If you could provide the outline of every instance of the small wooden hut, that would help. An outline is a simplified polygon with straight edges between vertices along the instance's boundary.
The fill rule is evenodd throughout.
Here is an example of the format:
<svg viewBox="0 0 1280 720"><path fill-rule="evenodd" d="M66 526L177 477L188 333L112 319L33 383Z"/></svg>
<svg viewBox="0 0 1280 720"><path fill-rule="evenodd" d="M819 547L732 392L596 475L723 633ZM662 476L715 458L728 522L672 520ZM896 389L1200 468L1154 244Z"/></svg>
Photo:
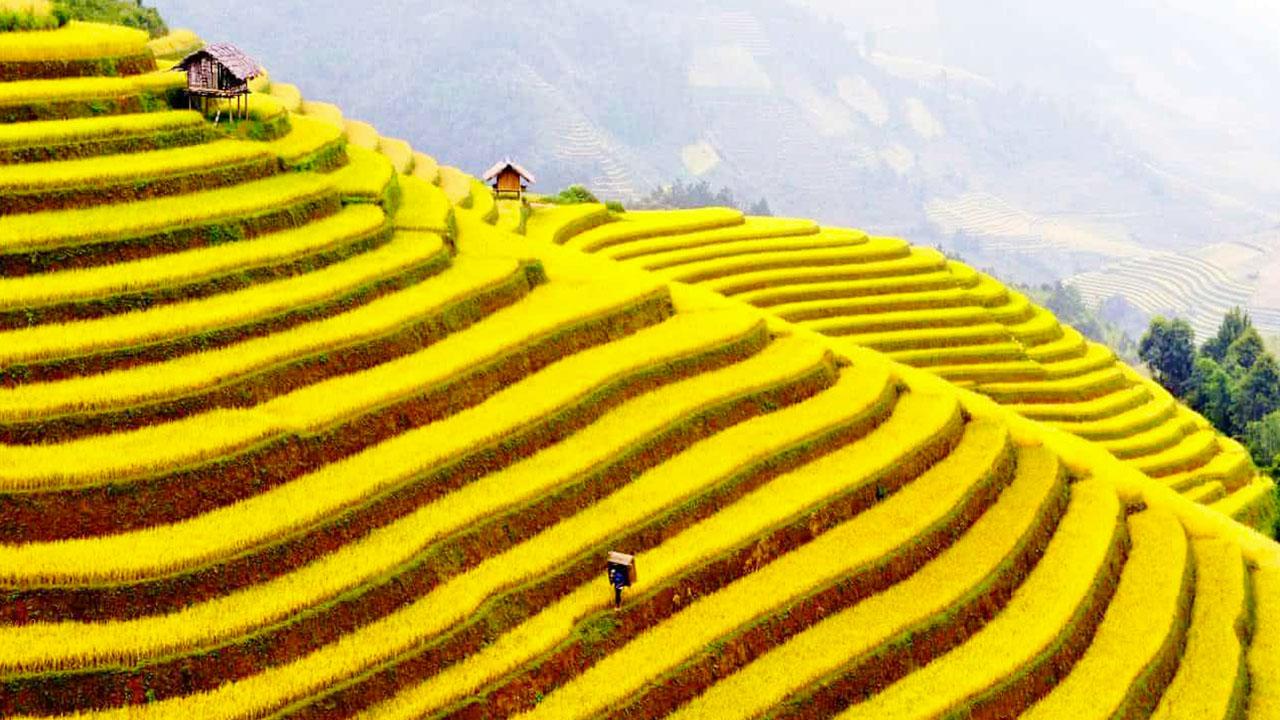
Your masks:
<svg viewBox="0 0 1280 720"><path fill-rule="evenodd" d="M192 53L182 60L174 69L187 72L187 88L189 107L198 102L201 111L207 111L207 103L212 100L218 109L215 122L220 118L222 100L232 103L231 112L233 116L248 114L249 81L257 77L261 72L257 62L230 43L214 43Z"/></svg>
<svg viewBox="0 0 1280 720"><path fill-rule="evenodd" d="M491 184L497 197L514 197L518 199L522 198L529 186L536 182L532 174L519 165L508 159L494 165L483 177L484 181Z"/></svg>

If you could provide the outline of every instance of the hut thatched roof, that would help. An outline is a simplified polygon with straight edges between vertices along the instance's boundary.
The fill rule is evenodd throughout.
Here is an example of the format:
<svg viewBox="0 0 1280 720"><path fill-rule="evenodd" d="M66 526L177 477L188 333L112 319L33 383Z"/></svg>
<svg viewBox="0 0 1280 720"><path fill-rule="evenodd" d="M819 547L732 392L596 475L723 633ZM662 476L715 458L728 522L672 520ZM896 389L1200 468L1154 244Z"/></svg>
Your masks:
<svg viewBox="0 0 1280 720"><path fill-rule="evenodd" d="M258 76L261 72L259 64L252 58L231 43L214 43L192 53L185 58L178 64L177 68L185 70L189 68L190 64L202 56L207 55L224 67L238 79L242 81L250 80Z"/></svg>
<svg viewBox="0 0 1280 720"><path fill-rule="evenodd" d="M518 164L509 159L496 164L483 175L482 180L486 182L490 181L509 168L513 170L530 183L535 183L536 181L532 174Z"/></svg>

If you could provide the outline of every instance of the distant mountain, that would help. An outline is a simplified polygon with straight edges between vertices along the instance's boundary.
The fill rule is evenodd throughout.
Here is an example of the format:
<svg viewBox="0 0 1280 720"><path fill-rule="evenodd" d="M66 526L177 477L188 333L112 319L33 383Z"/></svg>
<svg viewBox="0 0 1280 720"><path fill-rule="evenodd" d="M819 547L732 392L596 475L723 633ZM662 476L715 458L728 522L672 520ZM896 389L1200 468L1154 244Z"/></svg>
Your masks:
<svg viewBox="0 0 1280 720"><path fill-rule="evenodd" d="M533 4L430 4L391 0L361 9L333 0L201 4L163 0L157 3L172 25L192 27L208 38L233 38L258 55L277 77L299 84L308 97L336 101L354 116L426 148L450 148L447 160L475 172L510 154L536 171L545 191L581 181L605 197L631 199L677 179L730 187L740 197L767 197L775 213L809 216L955 248L1013 280L1043 283L1154 253L1193 254L1253 290L1272 255L1280 190L1280 143L1271 132L1280 112L1266 88L1276 86L1276 54L1262 26L1244 30L1184 0L1165 2L1157 12L1096 1L1057 6L1014 2L841 2L836 0L610 3L558 0ZM1213 300L1193 293L1182 312L1218 313ZM1256 237L1257 252L1215 245ZM1147 312L1163 309L1136 296L1130 299Z"/></svg>

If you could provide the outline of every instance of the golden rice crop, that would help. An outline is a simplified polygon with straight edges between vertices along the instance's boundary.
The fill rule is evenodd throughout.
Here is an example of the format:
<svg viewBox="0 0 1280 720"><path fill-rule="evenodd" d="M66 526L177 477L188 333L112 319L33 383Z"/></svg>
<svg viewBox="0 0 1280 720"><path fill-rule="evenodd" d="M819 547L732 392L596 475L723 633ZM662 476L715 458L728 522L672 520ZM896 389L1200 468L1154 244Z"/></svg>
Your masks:
<svg viewBox="0 0 1280 720"><path fill-rule="evenodd" d="M1077 358L1087 352L1087 340L1076 330L1068 326L1062 326L1063 337L1027 348L1028 355L1033 359L1039 362L1050 363Z"/></svg>
<svg viewBox="0 0 1280 720"><path fill-rule="evenodd" d="M499 214L495 196L489 188L478 180L473 180L471 184L471 196L472 200L470 209L478 215L484 222L492 224L497 221Z"/></svg>
<svg viewBox="0 0 1280 720"><path fill-rule="evenodd" d="M310 116L333 125L345 132L345 122L341 110L335 105L323 102L302 100L300 107L302 114Z"/></svg>
<svg viewBox="0 0 1280 720"><path fill-rule="evenodd" d="M901 350L886 352L887 356L897 362L916 367L931 369L937 366L956 367L975 362L1014 362L1027 360L1020 344L1011 341L944 348L931 348L920 350Z"/></svg>
<svg viewBox="0 0 1280 720"><path fill-rule="evenodd" d="M416 176L411 175L400 179L403 196L402 204L395 217L395 225L401 228L445 233L448 228L448 217L451 210L449 203L442 190Z"/></svg>
<svg viewBox="0 0 1280 720"><path fill-rule="evenodd" d="M196 146L172 148L111 156L109 163L98 157L62 161L0 165L0 193L24 190L118 182L132 178L140 179L194 172L202 169L242 163L271 155L262 144L229 139Z"/></svg>
<svg viewBox="0 0 1280 720"><path fill-rule="evenodd" d="M1087 651L1055 688L1022 716L1028 720L1122 716L1125 706L1138 699L1133 693L1151 693L1160 690L1144 681L1159 664L1170 661L1168 655L1175 653L1183 615L1189 606L1191 577L1190 552L1184 529L1173 515L1154 509L1131 516L1128 522L1132 545L1117 589Z"/></svg>
<svg viewBox="0 0 1280 720"><path fill-rule="evenodd" d="M1043 316L1039 314L1039 310L1023 295L1016 293L1009 293L1006 301L996 305L991 305L986 307L992 318L1011 327L1014 334L1023 344L1032 344L1024 334L1029 327L1027 323L1033 323ZM1053 328L1043 330L1042 334L1056 336L1060 331L1056 319L1049 315Z"/></svg>
<svg viewBox="0 0 1280 720"><path fill-rule="evenodd" d="M434 185L438 184L440 178L439 173L439 163L432 157L420 152L414 152L413 157L413 175L429 183Z"/></svg>
<svg viewBox="0 0 1280 720"><path fill-rule="evenodd" d="M1008 339L1009 335L1005 325L989 322L960 327L931 328L899 330L888 330L860 333L840 334L859 345L882 351L955 347L977 344L999 343Z"/></svg>
<svg viewBox="0 0 1280 720"><path fill-rule="evenodd" d="M188 29L177 29L164 36L149 40L147 46L157 58L181 58L203 47L205 43L196 33Z"/></svg>
<svg viewBox="0 0 1280 720"><path fill-rule="evenodd" d="M255 239L146 258L130 262L57 272L0 279L0 309L18 309L81 301L149 289L156 289L299 258L374 231L386 222L386 217L378 206L349 206L336 215L301 227L265 235Z"/></svg>
<svg viewBox="0 0 1280 720"><path fill-rule="evenodd" d="M1210 504L1227 497L1227 491L1224 485L1218 481L1209 481L1182 492L1183 496L1194 502L1206 504ZM1227 513L1229 517L1235 517Z"/></svg>
<svg viewBox="0 0 1280 720"><path fill-rule="evenodd" d="M1065 403L1007 403L1006 406L1030 418L1047 422L1098 422L1143 406L1153 400L1152 392L1144 385L1136 385L1120 391L1089 400Z"/></svg>
<svg viewBox="0 0 1280 720"><path fill-rule="evenodd" d="M904 241L894 238L873 238L865 243L842 248L771 253L766 251L759 254L707 260L669 268L659 271L662 275L681 282L696 283L725 279L729 277L771 270L798 268L809 270L834 267L855 266L905 258L911 256L910 248Z"/></svg>
<svg viewBox="0 0 1280 720"><path fill-rule="evenodd" d="M1062 327L1053 314L1041 308L1027 304L1032 308L1033 315L1029 320L1010 326L1010 332L1027 346L1032 346L1049 343L1065 336ZM1015 297L1019 297L1019 294L1011 293Z"/></svg>
<svg viewBox="0 0 1280 720"><path fill-rule="evenodd" d="M519 200L503 199L496 202L499 216L495 226L507 233L524 234L528 217L531 211L529 206Z"/></svg>
<svg viewBox="0 0 1280 720"><path fill-rule="evenodd" d="M200 126L204 123L199 113L187 110L171 111L61 120L0 124L0 147L21 147L46 144L56 144L81 140L149 134L169 130Z"/></svg>
<svg viewBox="0 0 1280 720"><path fill-rule="evenodd" d="M1177 413L1178 403L1171 398L1155 398L1149 402L1143 403L1132 409L1123 411L1101 419L1080 422L1068 421L1055 421L1054 426L1090 440L1100 440L1120 438L1144 431L1170 419Z"/></svg>
<svg viewBox="0 0 1280 720"><path fill-rule="evenodd" d="M342 131L331 124L314 118L302 115L290 115L290 132L283 137L267 143L267 147L278 156L287 162L296 162L333 144L342 141L343 135Z"/></svg>
<svg viewBox="0 0 1280 720"><path fill-rule="evenodd" d="M473 200L471 183L473 178L457 168L449 166L439 166L440 185L451 203L460 207L469 208Z"/></svg>
<svg viewBox="0 0 1280 720"><path fill-rule="evenodd" d="M424 427L414 429L353 456L238 503L179 523L104 537L0 547L0 577L18 587L47 583L82 584L150 577L197 566L257 546L322 519L362 498L376 495L471 448L463 440L482 444L504 427L518 427L520 420L536 421L519 412L515 418L497 417L526 396L526 390L508 390L477 406ZM727 368L677 382L625 402L573 436L428 504L411 516L417 520L395 521L397 537L430 531L427 540L554 489L611 460L616 454L707 406L806 373L823 359L793 342L779 341L754 357ZM705 340L707 347L753 330L742 318L719 317L726 324ZM473 421L494 420L492 430Z"/></svg>
<svg viewBox="0 0 1280 720"><path fill-rule="evenodd" d="M136 95L145 92L161 92L185 87L185 81L180 73L163 72L125 77L85 77L44 80L34 80L0 83L0 106L35 103L113 98ZM26 33L0 33L0 40L12 36Z"/></svg>
<svg viewBox="0 0 1280 720"><path fill-rule="evenodd" d="M526 227L526 233L528 237L556 244L562 244L570 237L586 228L594 227L614 221L614 217L603 204L584 204L561 206L535 206Z"/></svg>
<svg viewBox="0 0 1280 720"><path fill-rule="evenodd" d="M249 120L266 121L284 116L287 111L283 102L274 96L256 91L247 96L246 114Z"/></svg>
<svg viewBox="0 0 1280 720"><path fill-rule="evenodd" d="M304 307L349 291L392 273L409 269L441 253L441 242L423 242L422 237L395 238L386 246L308 274L253 286L239 291L149 309L128 314L66 323L36 326L0 333L0 365L90 353L201 333L254 321L297 307Z"/></svg>
<svg viewBox="0 0 1280 720"><path fill-rule="evenodd" d="M631 211L617 217L615 222L588 230L567 239L564 244L582 251L595 252L616 245L659 236L700 231L741 225L746 221L740 211L722 208L695 209L660 212Z"/></svg>
<svg viewBox="0 0 1280 720"><path fill-rule="evenodd" d="M388 159L375 151L356 146L348 145L347 151L350 162L344 167L329 174L334 186L344 198L356 198L376 200L381 198L390 184L395 181L395 170Z"/></svg>
<svg viewBox="0 0 1280 720"><path fill-rule="evenodd" d="M4 467L0 471L0 482L13 487L40 487L89 484L230 453L266 438L285 433L312 431L338 421L359 415L394 398L413 394L414 386L405 384L431 369L417 369L417 374L405 371L403 366L413 361L401 359L357 374L335 377L248 409L219 409L169 423L114 434L91 437L56 445L0 447ZM426 245L418 238L410 237L350 262L311 274L326 274L360 283L385 274L401 263L411 263L438 253L440 245ZM298 283L275 289L264 285L253 288L245 298L254 300L253 305L226 299L221 307L189 303L214 316L217 323L231 311L242 313L260 312L272 304L299 305L298 299L287 297L295 292L327 296L344 283L313 281L306 275ZM638 297L633 288L624 284L608 293L599 292L597 302L610 303L603 307L629 307ZM175 306L165 306L157 311L179 311L151 322L152 327L163 320L189 325L202 319ZM374 376L383 379L372 385ZM287 286L292 293L281 292Z"/></svg>
<svg viewBox="0 0 1280 720"><path fill-rule="evenodd" d="M31 383L0 389L0 418L11 421L72 412L99 412L166 398L174 398L218 386L302 356L375 339L446 305L508 280L518 269L511 259L476 257L464 254L458 256L448 271L428 282L392 293L347 312L262 337L195 354L180 356L158 363L44 383ZM352 218L377 210L372 206L349 208Z"/></svg>
<svg viewBox="0 0 1280 720"><path fill-rule="evenodd" d="M1162 452L1135 459L1133 464L1148 475L1154 477L1161 477L1203 466L1219 451L1218 435L1212 430L1201 430L1188 436L1176 445Z"/></svg>
<svg viewBox="0 0 1280 720"><path fill-rule="evenodd" d="M900 283L908 280L902 276L930 273L945 269L947 259L940 253L917 249L906 257L880 261L843 265L816 267L787 267L752 271L715 279L702 283L704 287L723 294L732 295L760 290L794 289L787 286L803 286L812 283L823 283L878 280Z"/></svg>
<svg viewBox="0 0 1280 720"><path fill-rule="evenodd" d="M1084 354L1076 358L1046 363L1042 363L1049 378L1065 378L1099 370L1117 363L1115 353L1101 344L1089 343Z"/></svg>
<svg viewBox="0 0 1280 720"><path fill-rule="evenodd" d="M378 151L379 137L377 130L370 124L366 122L348 119L344 124L348 140L351 145L373 151Z"/></svg>
<svg viewBox="0 0 1280 720"><path fill-rule="evenodd" d="M1100 445L1119 458L1126 459L1158 453L1170 448L1197 429L1192 415L1187 414L1177 414L1169 420L1142 432L1136 433L1122 439L1099 441Z"/></svg>
<svg viewBox="0 0 1280 720"><path fill-rule="evenodd" d="M1080 620L1076 616L1106 579L1106 568L1121 542L1121 507L1113 488L1094 480L1072 485L1072 507L1059 525L1043 556L999 614L963 644L837 716L841 720L933 716L961 710L976 699L991 694L1058 643L1060 636Z"/></svg>
<svg viewBox="0 0 1280 720"><path fill-rule="evenodd" d="M1252 579L1256 610L1256 617L1248 655L1248 668L1250 680L1249 703L1248 709L1252 717L1280 717L1280 663L1274 662L1280 655L1280 568L1269 567L1252 570Z"/></svg>
<svg viewBox="0 0 1280 720"><path fill-rule="evenodd" d="M1065 491L1054 456L1045 450L1021 450L1019 454L1017 478L985 513L949 547L907 579L836 614L830 615L716 684L670 716L674 720L743 720L756 717L794 693L838 671L847 663L871 656L888 643L909 640L912 634L945 621L954 607L981 595L995 579L1001 567L1034 534L1057 495ZM1066 516L1072 518L1086 514L1077 504ZM1093 518L1081 517L1071 521L1076 524Z"/></svg>
<svg viewBox="0 0 1280 720"><path fill-rule="evenodd" d="M799 406L739 424L708 442L722 442L713 453L682 455L632 481L611 496L508 551L487 560L401 610L308 657L309 666L304 675L289 667L287 674L268 678L272 671L239 684L224 685L222 701L268 704L286 700L303 687L316 688L334 674L349 671L438 633L470 614L492 593L544 573L622 528L716 485L717 479L790 443L804 440L838 419L856 383L846 383L846 392L821 395ZM700 533L685 546L685 565L716 551L721 541L736 545L749 530L741 523L723 525L712 532ZM725 447L751 447L749 454L726 454ZM755 506L755 515L768 514L770 505L762 502ZM657 577L658 566L650 565L646 577ZM603 600L598 588L593 587L596 606ZM203 706L188 706L181 709L203 711ZM278 700L271 701L263 692L274 693Z"/></svg>
<svg viewBox="0 0 1280 720"><path fill-rule="evenodd" d="M939 310L958 307L984 307L986 298L976 294L973 289L958 287L943 287L930 289L862 295L845 298L829 298L796 301L769 305L770 312L793 322L811 321L826 318L916 310Z"/></svg>
<svg viewBox="0 0 1280 720"><path fill-rule="evenodd" d="M957 449L935 467L885 501L715 593L694 600L692 604L568 681L521 718L570 718L587 716L623 699L690 656L765 613L775 612L804 594L840 578L867 571L912 546L916 538L936 526L945 526L948 516L963 504L963 499L993 467L1008 442L1007 430L996 422L971 424ZM809 502L820 502L822 498L875 477L853 460L863 460L861 453L842 457L843 462L818 461L812 471L799 470L796 486L803 486Z"/></svg>
<svg viewBox="0 0 1280 720"><path fill-rule="evenodd" d="M930 365L927 370L954 383L970 383L977 384L999 380L1017 379L1028 380L1044 377L1042 366L1023 360L983 363L968 363L953 365Z"/></svg>
<svg viewBox="0 0 1280 720"><path fill-rule="evenodd" d="M1246 635L1248 620L1248 575L1238 546L1224 541L1212 539L1196 539L1191 542L1196 569L1195 597L1184 650L1177 671L1152 715L1153 719L1229 717L1239 713L1247 686L1243 639Z"/></svg>
<svg viewBox="0 0 1280 720"><path fill-rule="evenodd" d="M226 536L240 529L257 532L304 527L330 513L486 443L504 425L515 428L554 413L554 406L586 392L605 375L616 375L698 351L731 337L725 330L706 333L724 319L720 312L647 330L645 337L590 351L547 370L545 376L513 386L481 406L400 437L361 456L331 465L301 481L306 487L270 493L275 504L263 502L266 494L183 524L179 533L165 528L129 534L136 545L118 536L107 538L51 544L49 553L88 566L92 555L109 562L116 546L131 546L154 562L158 555L198 551L200 545L227 544ZM124 661L207 644L280 619L393 569L430 542L502 508L533 497L577 476L544 461L521 464L524 470L541 467L542 473L499 473L511 487L494 493L496 477L480 481L487 492L466 488L417 511L411 521L398 521L288 577L165 616L107 623L47 623L29 625L10 653L0 650L0 668L61 668L75 664ZM824 356L820 348L796 343L789 347L795 358L771 356L782 361L784 377L823 363ZM541 401L542 414L527 413L522 422L514 420L533 396L546 398L551 387L559 394ZM618 421L636 421L634 408L605 425L615 432L635 433ZM600 366L599 360L625 356L628 365ZM743 317L734 329L750 329L755 320ZM174 540L194 541L195 547L169 545ZM287 526L273 513L282 513L296 522ZM600 367L592 378L582 367ZM580 469L592 467L575 458ZM740 381L753 382L738 372Z"/></svg>
<svg viewBox="0 0 1280 720"><path fill-rule="evenodd" d="M302 108L303 100L300 90L296 85L285 83L273 83L267 91L272 95L278 99L289 112L294 113L300 113Z"/></svg>
<svg viewBox="0 0 1280 720"><path fill-rule="evenodd" d="M789 253L817 254L820 259L822 251L863 248L873 241L863 236L853 236L842 232L824 231L814 235L800 235L777 238L757 238L645 255L631 260L635 264L650 270L665 270L676 272L687 266L702 266L705 262L709 268L717 261L731 262L735 258L749 261L769 257L782 257ZM813 264L827 264L818 259Z"/></svg>
<svg viewBox="0 0 1280 720"><path fill-rule="evenodd" d="M675 250L642 256L631 262L649 270L668 270L673 273L680 272L689 264L709 269L724 265L732 266L757 260L775 260L792 254L813 264L823 264L825 260L846 250L852 252L854 258L862 258L869 246L885 247L882 238L851 237L843 233L828 233L824 232L791 237L752 237L733 242L721 242L709 246L701 245L685 250ZM745 225L727 231L743 231ZM901 241L896 241L892 246L901 247Z"/></svg>
<svg viewBox="0 0 1280 720"><path fill-rule="evenodd" d="M939 398L908 393L888 420L855 446L868 452L844 452L844 459L854 459L857 469L846 475L824 475L801 468L769 482L711 516L644 553L644 586L658 587L671 578L804 511L847 482L855 483L887 467L950 422L946 402L938 403ZM608 597L594 582L579 589L498 638L493 644L396 697L388 705L374 709L378 717L416 717L470 694L498 676L552 648L571 633L575 621L604 606ZM858 391L859 382L845 376L829 391L801 405L730 428L642 476L637 483L655 476L671 478L667 483L689 483L689 477L705 473L723 474L735 463L733 448L778 448L805 436L793 426L800 421L802 432L816 422L819 409ZM876 395L863 383L858 404L837 411L848 413L852 407L865 406ZM757 438L759 445L744 443Z"/></svg>
<svg viewBox="0 0 1280 720"><path fill-rule="evenodd" d="M0 62L17 62L111 58L140 55L145 52L149 38L146 32L118 25L73 21L58 29L32 32L18 32L0 33Z"/></svg>
<svg viewBox="0 0 1280 720"><path fill-rule="evenodd" d="M791 307L813 311L829 303L837 303L865 298L872 302L876 296L902 295L914 293L956 291L958 284L951 272L935 271L897 277L808 282L749 290L736 294L735 298L758 307L769 309Z"/></svg>
<svg viewBox="0 0 1280 720"><path fill-rule="evenodd" d="M797 238L817 235L821 229L814 221L788 218L758 217L748 217L742 225L712 230L653 237L604 248L599 253L621 260L634 259L662 253L691 250L704 247L712 247L722 244L761 239ZM850 243L855 243L866 237L864 232L846 230L829 231L840 236Z"/></svg>
<svg viewBox="0 0 1280 720"><path fill-rule="evenodd" d="M842 335L882 332L899 332L911 329L927 329L936 330L958 326L969 326L997 322L986 308L969 306L917 309L845 315L806 321L802 323L806 328L825 334Z"/></svg>
<svg viewBox="0 0 1280 720"><path fill-rule="evenodd" d="M1254 527L1266 528L1274 525L1276 521L1274 508L1272 502L1276 487L1275 481L1263 474L1255 474L1241 486L1240 482L1230 483L1235 489L1225 498L1214 502L1211 507L1215 510L1239 522Z"/></svg>
<svg viewBox="0 0 1280 720"><path fill-rule="evenodd" d="M781 447L806 440L839 423L843 413L849 412L849 400L868 392L861 382L853 379L844 385L845 392L827 392L799 405L734 426L712 439L725 443L707 457L702 454L682 454L656 471L650 471L605 499L499 555L487 559L463 575L451 579L414 602L298 660L219 687L213 691L126 709L102 711L101 717L187 717L220 718L274 708L388 658L446 630L473 612L492 594L549 571L615 533L620 526L631 525L714 487L718 480L770 455ZM713 538L699 539L694 554L698 556L716 544ZM726 448L750 448L747 452L725 453Z"/></svg>
<svg viewBox="0 0 1280 720"><path fill-rule="evenodd" d="M9 253L43 250L138 236L167 229L269 210L275 207L286 206L329 193L331 181L326 177L303 173L292 173L225 188L187 195L157 198L130 203L0 217L0 252Z"/></svg>
<svg viewBox="0 0 1280 720"><path fill-rule="evenodd" d="M1113 365L1099 370L1072 377L1031 382L995 382L984 385L981 392L998 401L1016 403L1055 402L1103 397L1128 388L1131 384L1120 368Z"/></svg>
<svg viewBox="0 0 1280 720"><path fill-rule="evenodd" d="M407 141L395 138L379 137L378 150L390 160L398 173L404 175L410 174L413 170L415 161L413 149Z"/></svg>

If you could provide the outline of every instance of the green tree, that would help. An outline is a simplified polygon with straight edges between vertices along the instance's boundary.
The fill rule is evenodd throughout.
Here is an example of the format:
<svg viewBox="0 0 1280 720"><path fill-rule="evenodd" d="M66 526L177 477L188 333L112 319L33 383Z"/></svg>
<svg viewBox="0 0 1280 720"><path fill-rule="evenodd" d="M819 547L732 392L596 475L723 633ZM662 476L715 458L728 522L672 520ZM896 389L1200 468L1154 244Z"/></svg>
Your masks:
<svg viewBox="0 0 1280 720"><path fill-rule="evenodd" d="M1218 430L1227 434L1235 434L1233 411L1237 391L1237 383L1220 365L1211 358L1202 355L1196 359L1188 387L1187 403L1195 410L1205 417Z"/></svg>
<svg viewBox="0 0 1280 720"><path fill-rule="evenodd" d="M1280 366L1270 354L1264 353L1252 366L1241 382L1235 409L1235 428L1245 428L1251 423L1261 420L1268 415L1280 409Z"/></svg>
<svg viewBox="0 0 1280 720"><path fill-rule="evenodd" d="M1269 414L1262 419L1249 424L1244 435L1244 443L1253 457L1255 464L1262 468L1269 468L1274 470L1280 462L1280 410Z"/></svg>
<svg viewBox="0 0 1280 720"><path fill-rule="evenodd" d="M1268 354L1263 340L1256 330L1250 327L1231 343L1226 352L1223 364L1229 371L1238 376L1242 376L1250 370L1260 357Z"/></svg>
<svg viewBox="0 0 1280 720"><path fill-rule="evenodd" d="M1154 378L1171 393L1180 398L1185 396L1194 366L1195 354L1193 330L1185 320L1156 317L1151 323L1139 346L1139 357L1151 371Z"/></svg>
<svg viewBox="0 0 1280 720"><path fill-rule="evenodd" d="M1225 361L1228 348L1248 330L1252 328L1251 320L1247 312L1237 306L1231 309L1224 317L1216 336L1206 341L1201 352L1220 364Z"/></svg>

